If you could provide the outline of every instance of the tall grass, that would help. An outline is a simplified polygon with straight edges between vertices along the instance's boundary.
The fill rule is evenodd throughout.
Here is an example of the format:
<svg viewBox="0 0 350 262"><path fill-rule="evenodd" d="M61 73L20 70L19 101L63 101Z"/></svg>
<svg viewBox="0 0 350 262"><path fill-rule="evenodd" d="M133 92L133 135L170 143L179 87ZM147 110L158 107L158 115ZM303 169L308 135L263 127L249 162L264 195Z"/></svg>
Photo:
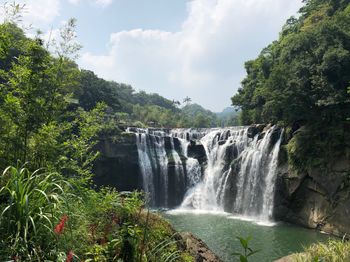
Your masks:
<svg viewBox="0 0 350 262"><path fill-rule="evenodd" d="M0 231L2 235L0 243L10 248L11 254L16 257L37 257L41 251L42 247L44 247L48 237L53 237L53 222L56 218L60 207L64 200L63 179L56 173L48 174L39 169L32 173L27 169L23 167L18 169L12 166L10 166L3 171L0 178L0 198L1 202L0 207ZM0 258L2 258L1 254L0 250Z"/></svg>
<svg viewBox="0 0 350 262"><path fill-rule="evenodd" d="M127 195L121 195L113 189L106 188L95 191L77 183L70 184L57 173L46 173L43 169L32 172L25 168L16 168L11 166L5 169L0 178L0 261L73 261L100 262L107 261L163 262L186 261L194 261L191 257L182 250L169 223L144 209L145 204L143 194L137 192Z"/></svg>
<svg viewBox="0 0 350 262"><path fill-rule="evenodd" d="M303 253L294 254L291 258L296 262L303 262L307 261L318 262L350 262L350 242L331 239L326 243L320 243L314 244L307 248L305 250Z"/></svg>

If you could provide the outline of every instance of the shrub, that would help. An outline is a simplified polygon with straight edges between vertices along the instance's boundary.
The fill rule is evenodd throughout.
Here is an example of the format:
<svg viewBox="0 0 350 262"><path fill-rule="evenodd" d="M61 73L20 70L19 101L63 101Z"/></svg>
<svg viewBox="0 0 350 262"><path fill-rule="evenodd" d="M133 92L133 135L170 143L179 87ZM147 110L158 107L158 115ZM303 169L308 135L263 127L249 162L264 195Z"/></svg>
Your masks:
<svg viewBox="0 0 350 262"><path fill-rule="evenodd" d="M57 216L59 213L59 209L64 202L64 182L60 176L55 173L47 174L41 169L31 172L27 169L23 167L18 169L11 166L4 170L0 178L0 187L1 211L0 216L1 246L8 247L6 253L2 247L0 257L2 259L8 258L9 255L17 257L27 257L29 258L40 257L43 251L54 242L53 225L53 221L57 220Z"/></svg>
<svg viewBox="0 0 350 262"><path fill-rule="evenodd" d="M320 243L311 245L310 247L305 249L305 252L297 254L291 255L294 262L311 261L319 262L317 261L333 262L337 262L350 261L350 242L335 240L330 239L327 243Z"/></svg>

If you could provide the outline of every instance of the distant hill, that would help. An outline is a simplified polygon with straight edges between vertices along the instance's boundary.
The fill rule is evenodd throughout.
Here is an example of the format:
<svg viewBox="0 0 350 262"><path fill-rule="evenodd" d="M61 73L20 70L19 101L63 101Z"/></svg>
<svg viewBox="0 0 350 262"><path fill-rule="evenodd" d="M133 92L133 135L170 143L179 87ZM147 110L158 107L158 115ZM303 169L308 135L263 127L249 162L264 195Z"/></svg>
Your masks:
<svg viewBox="0 0 350 262"><path fill-rule="evenodd" d="M238 109L234 107L226 107L223 111L215 113L219 118L222 117L236 115L240 114L239 113L239 109Z"/></svg>
<svg viewBox="0 0 350 262"><path fill-rule="evenodd" d="M221 112L219 112L215 113L217 118L218 124L218 126L224 127L227 126L234 126L239 125L238 117L240 112L241 111L237 108L233 107L227 107Z"/></svg>
<svg viewBox="0 0 350 262"><path fill-rule="evenodd" d="M213 127L217 126L218 122L218 120L216 114L211 111L206 109L199 105L194 103L195 104L190 104L186 105L181 109L182 113L188 117L188 118L193 119L192 126L195 127Z"/></svg>

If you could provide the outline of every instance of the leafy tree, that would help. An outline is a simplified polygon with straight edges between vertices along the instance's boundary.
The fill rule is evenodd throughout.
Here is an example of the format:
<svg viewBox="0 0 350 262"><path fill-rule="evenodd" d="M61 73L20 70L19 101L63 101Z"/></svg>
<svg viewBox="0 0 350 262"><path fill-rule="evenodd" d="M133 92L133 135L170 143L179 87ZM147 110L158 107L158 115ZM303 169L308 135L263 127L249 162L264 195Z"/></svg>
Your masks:
<svg viewBox="0 0 350 262"><path fill-rule="evenodd" d="M86 70L82 70L80 74L80 88L76 90L76 95L79 99L79 104L86 110L90 110L94 108L98 102L103 102L114 110L120 109L120 104L117 91L111 84L111 83L102 79L97 77L93 72Z"/></svg>
<svg viewBox="0 0 350 262"><path fill-rule="evenodd" d="M187 105L189 105L192 100L190 97L186 96L183 100L183 104L184 103Z"/></svg>
<svg viewBox="0 0 350 262"><path fill-rule="evenodd" d="M271 44L261 52L257 59L249 61L245 64L247 75L236 95L232 96L232 104L242 109L241 122L247 124L262 122L268 122L279 123L286 126L291 126L293 131L304 124L310 137L306 139L313 147L316 154L298 156L306 162L318 164L321 161L305 161L305 159L327 159L327 155L336 150L343 150L350 145L345 140L347 127L346 120L350 111L350 97L347 91L350 81L350 5L348 1L308 0L300 10L300 17L289 19L283 29L279 39ZM295 151L302 152L296 148L289 152ZM309 148L306 144L302 146Z"/></svg>

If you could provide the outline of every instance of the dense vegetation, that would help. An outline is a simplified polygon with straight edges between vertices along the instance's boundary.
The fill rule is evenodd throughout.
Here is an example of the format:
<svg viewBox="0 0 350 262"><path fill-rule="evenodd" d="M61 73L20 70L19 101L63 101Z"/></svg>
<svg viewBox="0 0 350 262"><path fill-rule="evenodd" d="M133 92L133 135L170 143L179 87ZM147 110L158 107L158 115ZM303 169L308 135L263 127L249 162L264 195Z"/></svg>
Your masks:
<svg viewBox="0 0 350 262"><path fill-rule="evenodd" d="M101 79L92 72L79 69L74 60L80 47L75 41L75 21L71 20L61 29L61 39L56 43L44 43L39 34L31 40L15 23L18 16L18 6L14 6L14 12L0 26L0 171L0 260L29 261L111 261L120 259L126 261L191 261L191 257L181 251L169 224L144 210L145 200L141 194L122 195L111 189L92 190L92 165L99 154L93 149L102 134L118 133L117 126L207 127L219 125L224 126L238 124L234 113L217 115L193 103L186 97L182 108L180 102L166 99L158 95L135 91L131 86ZM257 59L246 63L247 74L237 95L232 98L233 105L241 108L240 116L242 124L265 122L279 123L287 127L287 135L291 140L287 146L289 162L300 172L313 165L322 163L336 151L342 155L349 148L350 86L350 5L348 0L307 0L298 18L291 17L284 26L279 39L263 50ZM298 129L303 131L291 136Z"/></svg>
<svg viewBox="0 0 350 262"><path fill-rule="evenodd" d="M302 126L299 133L293 137L287 147L290 165L301 172L314 165L325 164L326 160L336 152L343 155L350 146L348 138L349 134L350 98L349 94L350 82L350 6L348 0L304 0L305 4L300 10L299 18L292 17L288 19L280 34L279 40L275 41L263 50L257 59L245 63L247 74L238 92L232 99L232 104L242 108L241 119L243 124L266 122L278 123L287 127L286 134L289 140L294 132Z"/></svg>
<svg viewBox="0 0 350 262"><path fill-rule="evenodd" d="M92 166L99 153L94 150L98 137L105 133L113 133L118 122L114 115L118 117L124 112L134 114L134 105L172 110L177 110L170 101L156 95L148 95L143 92L135 94L131 87L99 79L91 72L80 70L74 62L79 46L75 40L75 20L70 20L61 30L61 37L56 42L44 43L39 34L32 39L26 37L24 32L15 23L19 15L20 7L14 4L6 7L10 16L0 26L0 234L0 261L177 261L192 261L191 257L182 251L170 225L145 209L147 198L140 193L123 195L111 189L93 190L92 177Z"/></svg>
<svg viewBox="0 0 350 262"><path fill-rule="evenodd" d="M297 262L312 261L324 261L341 262L350 260L350 242L339 241L335 240L330 240L326 243L321 243L315 244L309 247L302 253L294 254L290 257L293 261Z"/></svg>
<svg viewBox="0 0 350 262"><path fill-rule="evenodd" d="M192 104L190 98L186 97L183 102L182 107L179 101L172 101L157 94L148 94L144 91L136 92L131 86L110 81L99 78L91 71L82 70L80 76L80 86L75 92L75 98L77 98L81 107L88 111L100 102L104 102L109 108L108 114L116 120L118 125L125 126L133 126L144 127L148 126L165 127L208 127L236 125L237 121L234 112L230 111L222 117L204 108L197 104Z"/></svg>
<svg viewBox="0 0 350 262"><path fill-rule="evenodd" d="M350 57L350 0L304 0L304 6L300 9L298 18L292 17L288 19L281 32L279 39L263 49L259 56L254 60L246 62L245 66L247 74L237 94L232 97L232 104L241 108L240 121L244 124L267 122L275 123L285 127L285 144L282 148L286 153L291 171L298 173L308 173L311 168L316 167L327 170L329 162L339 157L349 156L350 150ZM291 256L291 261L349 261L349 242L331 240L326 244L316 244L306 249L304 253ZM344 187L350 188L348 182L350 174L344 180Z"/></svg>

